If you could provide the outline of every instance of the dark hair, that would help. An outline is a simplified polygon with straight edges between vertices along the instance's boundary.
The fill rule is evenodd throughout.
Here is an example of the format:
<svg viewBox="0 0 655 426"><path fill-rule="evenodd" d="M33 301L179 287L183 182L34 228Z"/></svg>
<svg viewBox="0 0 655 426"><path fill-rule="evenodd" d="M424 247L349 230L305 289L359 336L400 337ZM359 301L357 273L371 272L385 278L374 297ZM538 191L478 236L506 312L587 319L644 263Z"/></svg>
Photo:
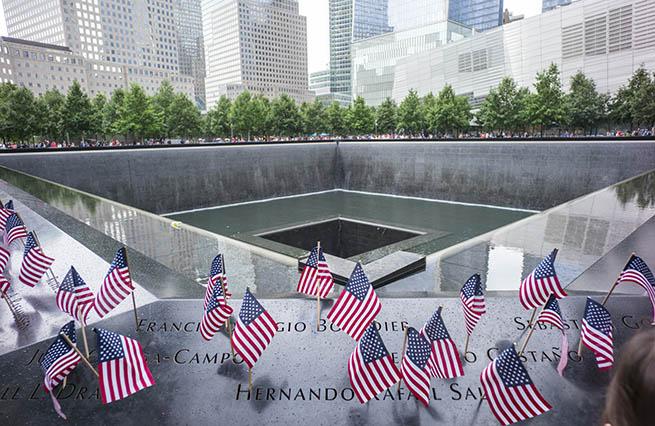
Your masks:
<svg viewBox="0 0 655 426"><path fill-rule="evenodd" d="M608 389L604 416L604 421L612 426L651 426L655 424L655 329L637 333L622 348L613 378Z"/></svg>

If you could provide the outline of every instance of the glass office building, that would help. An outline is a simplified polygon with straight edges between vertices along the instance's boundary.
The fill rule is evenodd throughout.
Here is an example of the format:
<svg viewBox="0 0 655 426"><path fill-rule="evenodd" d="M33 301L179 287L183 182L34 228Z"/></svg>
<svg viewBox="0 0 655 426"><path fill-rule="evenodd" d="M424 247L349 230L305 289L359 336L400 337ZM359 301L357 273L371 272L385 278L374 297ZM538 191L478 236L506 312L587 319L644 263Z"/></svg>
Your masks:
<svg viewBox="0 0 655 426"><path fill-rule="evenodd" d="M479 31L484 31L502 25L503 9L503 0L450 0L448 10L448 19L452 20L471 27Z"/></svg>

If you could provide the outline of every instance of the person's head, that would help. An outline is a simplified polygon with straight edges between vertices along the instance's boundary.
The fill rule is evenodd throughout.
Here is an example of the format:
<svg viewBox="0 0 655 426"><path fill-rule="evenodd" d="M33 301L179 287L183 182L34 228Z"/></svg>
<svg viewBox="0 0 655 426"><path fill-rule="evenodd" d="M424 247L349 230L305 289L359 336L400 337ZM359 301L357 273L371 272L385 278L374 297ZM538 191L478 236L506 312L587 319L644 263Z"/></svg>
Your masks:
<svg viewBox="0 0 655 426"><path fill-rule="evenodd" d="M637 334L630 339L621 350L616 368L608 390L604 415L604 421L612 426L651 426L655 424L655 328Z"/></svg>

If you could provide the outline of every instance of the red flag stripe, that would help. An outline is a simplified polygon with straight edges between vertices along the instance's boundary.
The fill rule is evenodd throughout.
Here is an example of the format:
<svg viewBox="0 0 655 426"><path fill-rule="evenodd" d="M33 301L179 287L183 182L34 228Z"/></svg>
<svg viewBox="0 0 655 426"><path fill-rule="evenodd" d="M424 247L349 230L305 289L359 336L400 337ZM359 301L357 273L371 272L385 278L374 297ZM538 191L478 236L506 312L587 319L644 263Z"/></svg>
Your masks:
<svg viewBox="0 0 655 426"><path fill-rule="evenodd" d="M401 366L401 370L402 376L405 381L408 388L417 399L422 402L425 406L429 406L430 378L428 372L424 369L419 368L405 356L402 361Z"/></svg>

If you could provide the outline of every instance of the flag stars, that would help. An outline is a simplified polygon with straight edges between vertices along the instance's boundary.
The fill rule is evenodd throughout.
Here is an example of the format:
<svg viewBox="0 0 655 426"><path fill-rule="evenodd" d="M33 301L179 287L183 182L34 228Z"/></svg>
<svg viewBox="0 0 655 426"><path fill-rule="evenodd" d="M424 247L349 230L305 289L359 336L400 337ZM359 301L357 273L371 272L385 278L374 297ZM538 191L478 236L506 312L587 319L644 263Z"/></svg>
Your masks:
<svg viewBox="0 0 655 426"><path fill-rule="evenodd" d="M501 379L506 387L528 385L533 384L526 370L522 364L516 352L513 347L510 348L505 350L496 360L496 367Z"/></svg>
<svg viewBox="0 0 655 426"><path fill-rule="evenodd" d="M429 343L415 329L411 328L408 331L408 336L407 355L410 360L421 369L424 368L431 354L431 348Z"/></svg>
<svg viewBox="0 0 655 426"><path fill-rule="evenodd" d="M432 341L446 339L450 338L449 334L438 311L436 311L433 315L430 320L425 327L425 332L428 338Z"/></svg>
<svg viewBox="0 0 655 426"><path fill-rule="evenodd" d="M364 300L371 286L362 268L361 264L357 263L356 267L352 274L346 287L346 290L355 296L360 301Z"/></svg>
<svg viewBox="0 0 655 426"><path fill-rule="evenodd" d="M369 363L389 355L377 330L372 324L364 334L360 342L360 349L365 363Z"/></svg>
<svg viewBox="0 0 655 426"><path fill-rule="evenodd" d="M246 291L242 304L239 316L244 325L248 325L254 320L262 314L264 310L259 303L249 291Z"/></svg>
<svg viewBox="0 0 655 426"><path fill-rule="evenodd" d="M103 329L97 329L96 331L99 336L99 343L100 351L99 362L103 362L115 359L122 358L124 354L122 342L120 335Z"/></svg>

